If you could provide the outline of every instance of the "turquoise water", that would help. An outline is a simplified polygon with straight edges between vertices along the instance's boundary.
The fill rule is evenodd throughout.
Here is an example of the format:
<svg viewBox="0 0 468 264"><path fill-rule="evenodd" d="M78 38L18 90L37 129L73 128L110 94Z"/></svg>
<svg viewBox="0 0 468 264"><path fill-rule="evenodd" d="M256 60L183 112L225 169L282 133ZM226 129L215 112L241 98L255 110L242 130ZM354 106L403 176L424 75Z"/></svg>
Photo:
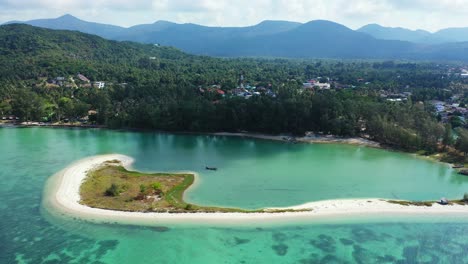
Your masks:
<svg viewBox="0 0 468 264"><path fill-rule="evenodd" d="M122 153L136 158L135 169L147 171L193 170L201 173L201 184L187 195L188 200L199 203L250 208L293 205L315 200L344 197L379 197L415 199L435 199L441 196L459 197L468 190L468 179L457 175L448 166L415 158L410 155L360 147L336 145L292 145L270 141L204 136L180 136L152 133L136 133L99 130L19 128L0 128L0 207L2 218L0 225L0 263L316 263L468 263L468 220L453 221L449 218L400 220L391 218L388 223L355 223L317 224L298 223L285 226L270 226L266 223L254 223L249 227L202 227L191 225L184 226L140 227L89 223L78 220L52 219L41 207L42 192L46 181L50 176L74 161L87 156L108 153ZM207 172L202 169L206 165L219 167L218 172Z"/></svg>

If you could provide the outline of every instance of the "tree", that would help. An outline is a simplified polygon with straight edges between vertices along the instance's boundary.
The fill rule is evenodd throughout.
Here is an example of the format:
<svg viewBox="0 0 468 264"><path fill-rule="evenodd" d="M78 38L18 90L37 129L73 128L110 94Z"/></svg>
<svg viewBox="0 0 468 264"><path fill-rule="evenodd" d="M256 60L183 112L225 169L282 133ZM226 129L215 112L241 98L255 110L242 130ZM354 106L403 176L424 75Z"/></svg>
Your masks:
<svg viewBox="0 0 468 264"><path fill-rule="evenodd" d="M443 137L442 142L444 146L444 150L447 146L451 146L453 144L454 140L453 136L452 127L450 124L446 124L444 127L444 133Z"/></svg>
<svg viewBox="0 0 468 264"><path fill-rule="evenodd" d="M118 184L112 183L110 187L105 191L105 195L108 196L113 196L111 197L119 196L121 191L120 190L119 186L117 185Z"/></svg>
<svg viewBox="0 0 468 264"><path fill-rule="evenodd" d="M460 128L458 130L457 128L458 138L456 144L456 148L460 151L464 153L465 157L467 155L468 151L468 130Z"/></svg>
<svg viewBox="0 0 468 264"><path fill-rule="evenodd" d="M3 101L1 102L0 103L0 116L2 116L10 114L12 110L12 108L9 102L7 101Z"/></svg>
<svg viewBox="0 0 468 264"><path fill-rule="evenodd" d="M456 115L455 115L450 118L450 123L453 128L455 128L460 127L464 125L464 123L460 117Z"/></svg>
<svg viewBox="0 0 468 264"><path fill-rule="evenodd" d="M23 121L39 120L42 119L44 111L44 103L42 99L35 93L28 90L20 89L13 97L11 104L13 114L20 118Z"/></svg>

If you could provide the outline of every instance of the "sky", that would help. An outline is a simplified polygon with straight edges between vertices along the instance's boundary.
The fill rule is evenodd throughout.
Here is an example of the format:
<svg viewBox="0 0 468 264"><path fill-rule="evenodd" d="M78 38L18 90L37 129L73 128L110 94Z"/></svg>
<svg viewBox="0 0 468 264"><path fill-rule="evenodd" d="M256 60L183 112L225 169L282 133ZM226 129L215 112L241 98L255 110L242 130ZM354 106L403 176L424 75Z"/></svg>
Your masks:
<svg viewBox="0 0 468 264"><path fill-rule="evenodd" d="M152 23L158 20L165 20L180 23L193 23L210 26L244 26L253 25L265 20L284 20L300 22L306 22L319 19L331 20L355 29L367 24L376 23L384 26L401 27L434 31L449 27L468 27L468 0L133 0L129 1L125 0L0 0L0 23L15 20L22 21L41 18L54 18L66 14L71 14L83 20L116 25L127 27L135 25Z"/></svg>

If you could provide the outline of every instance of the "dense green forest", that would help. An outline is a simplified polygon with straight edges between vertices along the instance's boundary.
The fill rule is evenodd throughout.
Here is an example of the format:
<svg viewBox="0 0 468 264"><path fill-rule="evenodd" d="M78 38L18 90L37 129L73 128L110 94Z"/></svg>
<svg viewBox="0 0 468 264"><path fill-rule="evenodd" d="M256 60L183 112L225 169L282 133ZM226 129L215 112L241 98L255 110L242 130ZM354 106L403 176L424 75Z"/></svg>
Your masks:
<svg viewBox="0 0 468 264"><path fill-rule="evenodd" d="M459 78L460 65L446 64L379 61L324 61L273 59L228 59L204 57L186 54L174 48L125 42L108 41L96 36L70 31L57 31L15 24L0 27L0 116L16 115L22 121L39 121L56 122L80 120L93 109L88 121L114 128L139 128L189 132L239 131L302 134L308 131L343 136L361 136L365 134L376 141L402 149L435 152L442 141L451 146L455 141L446 138L451 127L439 123L429 100L449 100L453 95L462 94L460 102L464 104L467 97L466 80ZM243 75L242 84L263 88L248 99L231 92L241 84L240 75ZM331 89L303 89L303 83L310 79L331 82ZM384 95L401 94L413 94L401 102L389 102ZM99 90L91 84L97 81L105 81L106 87ZM78 74L86 76L90 82L77 79Z"/></svg>

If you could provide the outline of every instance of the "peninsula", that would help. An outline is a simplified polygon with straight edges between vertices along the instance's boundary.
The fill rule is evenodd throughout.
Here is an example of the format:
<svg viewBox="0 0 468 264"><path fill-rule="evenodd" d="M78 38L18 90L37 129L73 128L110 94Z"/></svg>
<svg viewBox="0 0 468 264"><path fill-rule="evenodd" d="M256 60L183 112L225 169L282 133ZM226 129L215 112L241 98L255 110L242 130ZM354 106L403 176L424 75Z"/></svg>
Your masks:
<svg viewBox="0 0 468 264"><path fill-rule="evenodd" d="M197 174L193 172L171 173L143 173L129 170L123 166L123 160L116 159L112 160L108 160L86 172L86 176L82 182L80 189L80 204L94 208L131 212L188 213L186 212L201 213L231 212L246 213L262 212L269 213L309 211L307 209L271 209L249 210L234 208L226 208L201 206L185 202L183 198L184 193L193 183Z"/></svg>

